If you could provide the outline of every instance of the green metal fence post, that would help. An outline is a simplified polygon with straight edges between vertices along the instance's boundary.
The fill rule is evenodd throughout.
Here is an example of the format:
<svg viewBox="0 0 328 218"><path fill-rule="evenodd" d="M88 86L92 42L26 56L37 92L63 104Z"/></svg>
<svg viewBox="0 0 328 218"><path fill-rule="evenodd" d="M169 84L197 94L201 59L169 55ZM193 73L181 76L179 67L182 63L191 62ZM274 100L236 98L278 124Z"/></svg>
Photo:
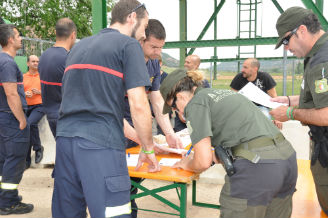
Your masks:
<svg viewBox="0 0 328 218"><path fill-rule="evenodd" d="M92 32L93 34L97 34L100 30L107 27L107 15L106 0L92 0Z"/></svg>

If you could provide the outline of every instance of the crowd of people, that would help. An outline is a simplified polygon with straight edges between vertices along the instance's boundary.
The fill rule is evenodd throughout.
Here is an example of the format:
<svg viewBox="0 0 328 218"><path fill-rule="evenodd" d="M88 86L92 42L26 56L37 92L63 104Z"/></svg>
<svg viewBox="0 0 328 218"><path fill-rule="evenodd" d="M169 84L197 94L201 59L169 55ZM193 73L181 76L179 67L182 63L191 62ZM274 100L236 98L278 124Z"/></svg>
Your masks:
<svg viewBox="0 0 328 218"><path fill-rule="evenodd" d="M112 9L110 26L92 36L82 39L75 44L78 26L69 18L60 18L56 24L56 41L54 46L43 52L40 59L35 55L30 55L27 60L28 71L23 75L14 60L17 52L22 46L19 30L13 24L0 24L0 106L0 215L29 213L34 209L33 204L23 203L17 189L24 172L31 164L31 148L35 153L35 163L41 163L44 150L39 136L38 123L45 114L52 133L56 140L56 158L53 172L54 184L52 200L52 217L87 217L87 207L91 217L137 217L138 206L129 196L138 190L131 187L130 179L140 183L140 178L129 178L125 149L141 145L136 171L146 162L149 173L162 170L156 158L157 151L152 138L152 119L156 119L158 131L164 135L170 147L182 149L182 143L176 132L185 128L189 130L194 152L181 158L173 167L199 173L223 161L216 154L221 148L234 169L225 176L225 183L220 193L221 217L290 217L292 212L292 195L296 191L297 171L296 152L280 131L283 121L296 120L310 127L312 159L311 168L319 201L324 212L328 215L328 98L327 72L328 66L328 35L323 31L317 16L310 10L294 6L283 12L277 21L276 27L279 37L276 48L282 46L299 58L304 57L305 71L300 96L278 96L275 89L276 83L268 73L259 71L260 63L256 58L246 59L241 72L230 83L231 90L212 89L199 68L201 58L194 54L186 57L184 67L167 74L161 70L161 53L166 37L165 28L159 20L150 19L145 5L136 0L119 0ZM250 81L272 97L272 101L286 104L268 112L237 92ZM173 115L175 125L170 124Z"/></svg>

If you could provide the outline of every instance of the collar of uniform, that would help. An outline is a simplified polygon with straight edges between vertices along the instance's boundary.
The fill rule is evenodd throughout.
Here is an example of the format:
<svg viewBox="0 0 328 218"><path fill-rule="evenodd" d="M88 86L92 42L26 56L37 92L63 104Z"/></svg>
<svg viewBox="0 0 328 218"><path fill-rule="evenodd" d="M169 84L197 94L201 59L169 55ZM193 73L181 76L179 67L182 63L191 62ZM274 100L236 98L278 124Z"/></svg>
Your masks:
<svg viewBox="0 0 328 218"><path fill-rule="evenodd" d="M119 30L111 28L105 28L100 31L101 33L114 32L119 32Z"/></svg>
<svg viewBox="0 0 328 218"><path fill-rule="evenodd" d="M305 58L311 57L314 56L314 55L321 47L328 39L328 32L327 32L323 35L322 35L314 45L311 50L306 56Z"/></svg>
<svg viewBox="0 0 328 218"><path fill-rule="evenodd" d="M199 91L203 89L204 88L200 86L198 87L197 87L194 93L194 95L198 93Z"/></svg>
<svg viewBox="0 0 328 218"><path fill-rule="evenodd" d="M32 74L28 71L26 74L29 76L34 77L36 77L40 74L38 73Z"/></svg>

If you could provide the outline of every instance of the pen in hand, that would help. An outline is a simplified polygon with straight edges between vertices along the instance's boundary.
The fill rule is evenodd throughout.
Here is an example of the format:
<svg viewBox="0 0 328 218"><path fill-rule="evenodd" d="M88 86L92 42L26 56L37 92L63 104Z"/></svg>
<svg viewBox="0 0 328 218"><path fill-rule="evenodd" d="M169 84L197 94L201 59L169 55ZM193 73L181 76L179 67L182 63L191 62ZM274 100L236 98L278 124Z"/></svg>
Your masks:
<svg viewBox="0 0 328 218"><path fill-rule="evenodd" d="M193 146L192 144L185 156L187 157L191 152L193 148Z"/></svg>

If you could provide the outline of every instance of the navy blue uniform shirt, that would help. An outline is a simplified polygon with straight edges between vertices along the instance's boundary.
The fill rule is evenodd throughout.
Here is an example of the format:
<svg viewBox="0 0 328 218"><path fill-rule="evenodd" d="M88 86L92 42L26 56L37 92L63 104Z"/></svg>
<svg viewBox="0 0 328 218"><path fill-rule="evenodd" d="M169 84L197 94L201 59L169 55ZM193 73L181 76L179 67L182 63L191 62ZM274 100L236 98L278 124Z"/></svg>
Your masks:
<svg viewBox="0 0 328 218"><path fill-rule="evenodd" d="M23 109L27 109L27 104L26 102L24 89L23 82L23 76L16 63L13 57L12 57L6 53L2 52L0 52L0 111L11 111L11 110L8 104L7 99L2 83L9 82L17 83L17 90L20 97L23 108Z"/></svg>
<svg viewBox="0 0 328 218"><path fill-rule="evenodd" d="M160 88L161 77L160 70L160 65L158 60L156 59L153 60L149 59L146 64L147 68L147 72L149 76L149 79L151 83L151 85L150 87L146 87L146 92L148 93L151 91L158 91ZM126 94L124 101L125 106L124 107L124 118L133 126L131 115L130 108L127 95Z"/></svg>
<svg viewBox="0 0 328 218"><path fill-rule="evenodd" d="M57 136L72 137L78 136L94 142L101 146L124 150L125 148L125 139L123 129L123 125L124 97L127 90L138 87L149 86L150 84L145 63L142 49L137 40L120 33L116 30L108 28L95 35L84 39L77 43L71 51L68 57L65 72L63 79L62 94L62 103L60 109L59 119L57 125Z"/></svg>
<svg viewBox="0 0 328 218"><path fill-rule="evenodd" d="M68 52L65 48L61 47L52 47L48 49L41 55L40 60L38 67L39 72L40 76L41 86L41 91L43 106L49 120L50 119L57 119L60 105L62 99L61 94L62 78L64 73L67 56Z"/></svg>

